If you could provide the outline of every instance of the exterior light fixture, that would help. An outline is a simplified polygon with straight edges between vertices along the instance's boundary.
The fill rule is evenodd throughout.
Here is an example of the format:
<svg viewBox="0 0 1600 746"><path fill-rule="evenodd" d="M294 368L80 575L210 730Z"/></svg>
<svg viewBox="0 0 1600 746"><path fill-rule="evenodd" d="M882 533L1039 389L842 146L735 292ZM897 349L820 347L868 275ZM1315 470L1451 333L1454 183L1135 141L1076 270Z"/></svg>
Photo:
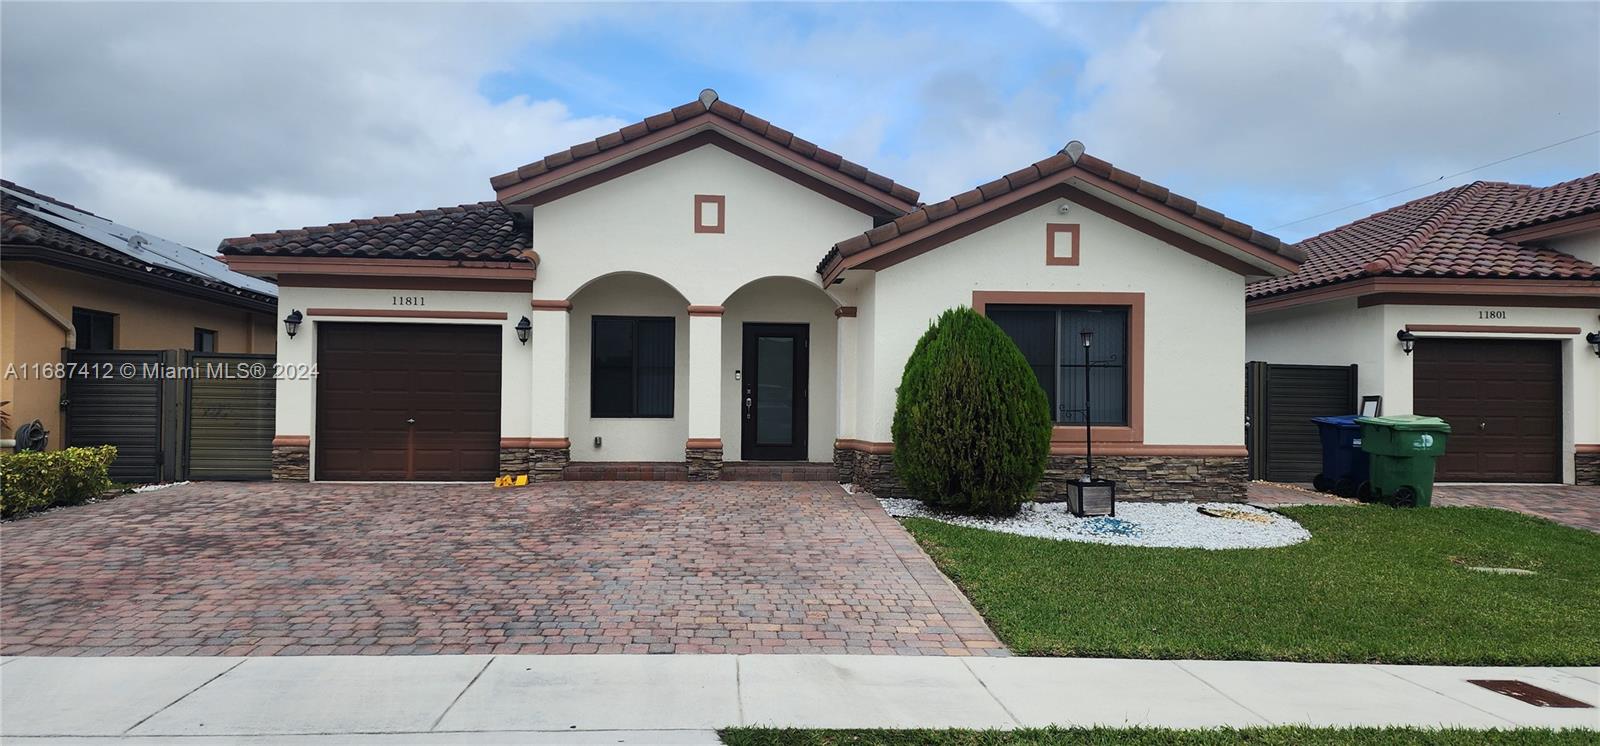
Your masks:
<svg viewBox="0 0 1600 746"><path fill-rule="evenodd" d="M284 327L287 334L291 339L296 336L303 321L303 314L298 310L292 310L290 314L283 319Z"/></svg>
<svg viewBox="0 0 1600 746"><path fill-rule="evenodd" d="M1403 351L1406 355L1410 355L1413 351L1416 337L1412 332L1407 329L1402 329L1397 332L1396 337L1399 341Z"/></svg>
<svg viewBox="0 0 1600 746"><path fill-rule="evenodd" d="M1588 343L1593 346L1596 356L1600 358L1600 331L1588 333L1585 338Z"/></svg>
<svg viewBox="0 0 1600 746"><path fill-rule="evenodd" d="M523 316L515 326L515 330L517 337L522 344L526 344L529 340L531 336L531 322L527 316Z"/></svg>

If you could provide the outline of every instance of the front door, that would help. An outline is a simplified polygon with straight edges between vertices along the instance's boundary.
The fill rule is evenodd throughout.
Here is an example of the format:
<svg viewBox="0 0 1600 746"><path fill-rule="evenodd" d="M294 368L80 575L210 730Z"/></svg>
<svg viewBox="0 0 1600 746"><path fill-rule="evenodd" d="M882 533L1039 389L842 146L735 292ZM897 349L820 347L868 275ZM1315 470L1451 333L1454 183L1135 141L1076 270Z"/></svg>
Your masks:
<svg viewBox="0 0 1600 746"><path fill-rule="evenodd" d="M747 460L805 460L807 454L808 370L809 327L803 324L746 323L743 328L742 399L742 459Z"/></svg>

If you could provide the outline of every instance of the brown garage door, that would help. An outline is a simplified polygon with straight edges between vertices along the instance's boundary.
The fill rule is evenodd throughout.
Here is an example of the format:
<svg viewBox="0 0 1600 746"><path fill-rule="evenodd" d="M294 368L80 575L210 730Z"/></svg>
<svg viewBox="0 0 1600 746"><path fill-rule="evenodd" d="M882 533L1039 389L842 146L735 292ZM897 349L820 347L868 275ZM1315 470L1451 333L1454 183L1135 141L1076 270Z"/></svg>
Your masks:
<svg viewBox="0 0 1600 746"><path fill-rule="evenodd" d="M1447 454L1437 463L1438 481L1560 482L1561 400L1560 350L1557 342L1526 340L1424 339L1416 342L1414 374L1414 412L1443 418L1453 427Z"/></svg>
<svg viewBox="0 0 1600 746"><path fill-rule="evenodd" d="M321 323L317 327L318 347L316 477L328 480L487 480L496 475L498 464L501 370L499 327L495 326Z"/></svg>

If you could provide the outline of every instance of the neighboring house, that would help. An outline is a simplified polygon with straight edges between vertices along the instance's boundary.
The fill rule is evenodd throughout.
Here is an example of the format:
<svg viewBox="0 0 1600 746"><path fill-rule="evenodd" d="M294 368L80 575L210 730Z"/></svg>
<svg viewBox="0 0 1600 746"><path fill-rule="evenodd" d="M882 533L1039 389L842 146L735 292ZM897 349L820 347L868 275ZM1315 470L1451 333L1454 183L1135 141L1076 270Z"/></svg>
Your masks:
<svg viewBox="0 0 1600 746"><path fill-rule="evenodd" d="M170 350L253 353L272 353L275 345L275 288L271 283L236 273L215 257L114 222L7 181L0 181L0 331L0 400L6 400L13 428L38 419L51 434L49 448L65 446L62 372L37 367L63 364L65 351Z"/></svg>
<svg viewBox="0 0 1600 746"><path fill-rule="evenodd" d="M840 478L893 493L890 429L903 364L929 322L946 309L967 304L989 314L1018 340L1050 396L1056 421L1050 488L1078 471L1084 448L1080 331L1093 329L1095 463L1130 495L1164 498L1242 498L1245 454L1242 422L1245 282L1293 272L1300 254L1272 238L1082 152L1079 145L944 202L921 206L917 193L704 92L698 100L491 179L498 201L227 240L220 249L235 270L278 279L282 312L302 314L296 335L279 337L280 363L318 366L317 379L279 381L274 476L283 479L485 479L497 470L560 479L566 467L591 462L651 463L661 473L716 480L728 461L833 463Z"/></svg>
<svg viewBox="0 0 1600 746"><path fill-rule="evenodd" d="M1600 484L1600 345L1590 340L1600 323L1600 173L1544 188L1479 181L1402 204L1299 243L1309 256L1298 273L1249 285L1249 359L1275 363L1357 366L1357 388L1363 396L1380 396L1384 414L1414 413L1441 416L1454 427L1448 454L1439 462L1437 478L1443 481L1555 482ZM1410 355L1398 336L1414 336Z"/></svg>

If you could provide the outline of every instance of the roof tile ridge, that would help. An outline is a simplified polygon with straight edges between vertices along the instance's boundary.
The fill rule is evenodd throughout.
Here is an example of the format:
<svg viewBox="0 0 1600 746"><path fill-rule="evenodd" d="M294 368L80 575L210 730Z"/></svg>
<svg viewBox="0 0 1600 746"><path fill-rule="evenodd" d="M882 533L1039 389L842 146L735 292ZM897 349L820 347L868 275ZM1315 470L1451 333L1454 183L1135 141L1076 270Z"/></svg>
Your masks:
<svg viewBox="0 0 1600 746"><path fill-rule="evenodd" d="M267 233L259 233L248 236L223 238L220 245L231 246L264 243L284 239L310 237L343 230L433 219L446 215L503 209L502 205L495 201L483 201L393 214L351 219L329 224L279 230Z"/></svg>
<svg viewBox="0 0 1600 746"><path fill-rule="evenodd" d="M1401 269L1407 264L1415 251L1470 199L1483 191L1487 182L1475 181L1462 188L1448 199L1414 230L1390 248L1362 268L1362 275L1373 276Z"/></svg>

